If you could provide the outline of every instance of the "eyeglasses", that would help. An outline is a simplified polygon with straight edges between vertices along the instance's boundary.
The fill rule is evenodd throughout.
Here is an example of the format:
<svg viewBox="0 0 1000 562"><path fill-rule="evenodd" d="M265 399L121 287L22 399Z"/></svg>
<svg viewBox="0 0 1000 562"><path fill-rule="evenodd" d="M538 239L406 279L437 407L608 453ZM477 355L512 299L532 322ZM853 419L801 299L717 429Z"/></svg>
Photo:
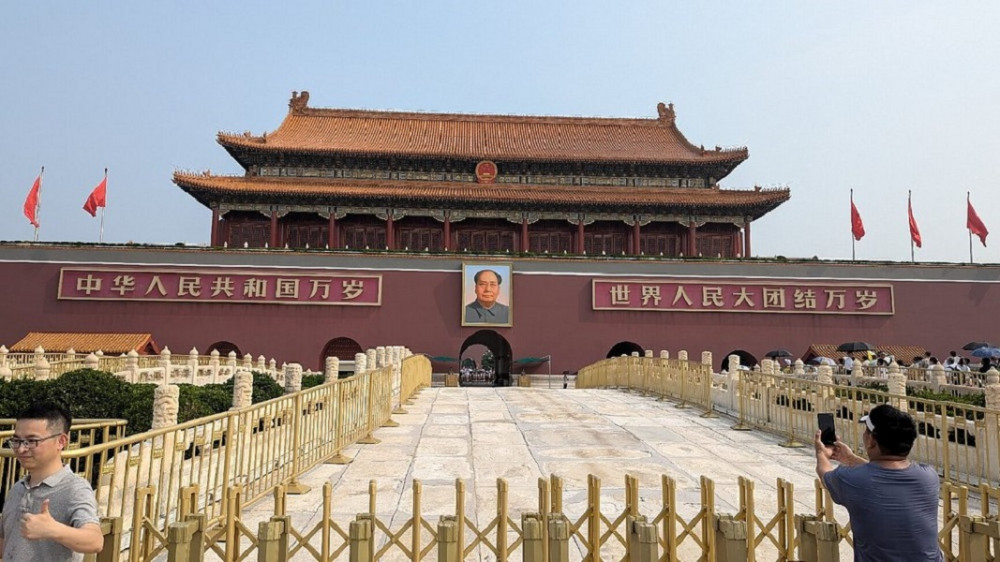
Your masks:
<svg viewBox="0 0 1000 562"><path fill-rule="evenodd" d="M23 446L28 450L35 449L41 442L58 437L63 434L54 434L43 438L32 438L26 439L14 438L10 438L4 441L4 445L9 448L15 450Z"/></svg>

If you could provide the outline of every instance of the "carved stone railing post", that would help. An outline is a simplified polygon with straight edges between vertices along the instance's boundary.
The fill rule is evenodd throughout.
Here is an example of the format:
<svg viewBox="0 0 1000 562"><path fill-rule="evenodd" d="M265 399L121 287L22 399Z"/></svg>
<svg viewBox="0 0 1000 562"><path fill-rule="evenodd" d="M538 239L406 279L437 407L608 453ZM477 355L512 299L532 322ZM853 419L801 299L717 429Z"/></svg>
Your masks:
<svg viewBox="0 0 1000 562"><path fill-rule="evenodd" d="M179 386L170 384L164 384L154 388L154 401L153 408L152 429L159 429L172 426L177 425L178 421L179 401Z"/></svg>
<svg viewBox="0 0 1000 562"><path fill-rule="evenodd" d="M367 361L367 355L364 353L355 353L355 374L360 374L367 371L366 365Z"/></svg>
<svg viewBox="0 0 1000 562"><path fill-rule="evenodd" d="M7 381L12 380L13 376L12 370L4 363L0 363L0 380L3 380Z"/></svg>
<svg viewBox="0 0 1000 562"><path fill-rule="evenodd" d="M906 395L906 388L907 378L905 374L901 373L899 366L894 360L889 366L888 371L888 390L889 394L899 397L890 399L890 403L897 408L906 411L908 407L908 402L905 397Z"/></svg>
<svg viewBox="0 0 1000 562"><path fill-rule="evenodd" d="M261 372L267 372L267 364L266 359L263 355L259 355L257 362L257 370Z"/></svg>
<svg viewBox="0 0 1000 562"><path fill-rule="evenodd" d="M947 373L942 365L939 363L932 366L929 370L933 387L936 392L940 392L941 387L948 384L948 380Z"/></svg>
<svg viewBox="0 0 1000 562"><path fill-rule="evenodd" d="M276 360L273 358L269 361L268 365L268 369L277 379L277 373L278 373Z"/></svg>
<svg viewBox="0 0 1000 562"><path fill-rule="evenodd" d="M330 356L325 359L325 382L333 382L339 378L339 358L335 356Z"/></svg>
<svg viewBox="0 0 1000 562"><path fill-rule="evenodd" d="M210 353L210 360L209 365L211 370L210 381L211 384L216 384L218 380L219 369L221 364L219 351L213 348Z"/></svg>
<svg viewBox="0 0 1000 562"><path fill-rule="evenodd" d="M372 348L366 350L366 366L368 371L374 370L378 368L376 350Z"/></svg>
<svg viewBox="0 0 1000 562"><path fill-rule="evenodd" d="M160 366L163 370L163 384L168 384L172 375L171 354L169 348L165 346L161 351L159 362Z"/></svg>
<svg viewBox="0 0 1000 562"><path fill-rule="evenodd" d="M249 371L253 369L253 359L252 354L248 353L243 356L242 361L242 368Z"/></svg>
<svg viewBox="0 0 1000 562"><path fill-rule="evenodd" d="M647 358L653 358L653 350L649 349L645 349L647 350L644 350L644 357Z"/></svg>
<svg viewBox="0 0 1000 562"><path fill-rule="evenodd" d="M985 388L986 400L986 409L993 410L1000 410L1000 372L995 367L988 370L986 374Z"/></svg>
<svg viewBox="0 0 1000 562"><path fill-rule="evenodd" d="M817 381L824 384L833 384L833 373L831 365L822 365L818 369Z"/></svg>
<svg viewBox="0 0 1000 562"><path fill-rule="evenodd" d="M797 358L793 365L793 375L801 376L805 374L804 365L803 361Z"/></svg>
<svg viewBox="0 0 1000 562"><path fill-rule="evenodd" d="M230 377L235 375L235 373L238 367L238 357L235 351L230 351L227 357L227 366L228 372Z"/></svg>
<svg viewBox="0 0 1000 562"><path fill-rule="evenodd" d="M98 356L93 353L89 353L84 360L84 364L85 368L94 370L98 369L100 365L100 361Z"/></svg>
<svg viewBox="0 0 1000 562"><path fill-rule="evenodd" d="M301 365L297 363L292 363L284 366L285 380L285 394L291 394L301 391L302 387L302 374L303 370Z"/></svg>
<svg viewBox="0 0 1000 562"><path fill-rule="evenodd" d="M763 359L755 366L755 370L759 371L762 374L768 375L773 374L772 369L771 360L767 358Z"/></svg>
<svg viewBox="0 0 1000 562"><path fill-rule="evenodd" d="M0 367L5 367L7 366L9 350L4 345L0 345Z"/></svg>
<svg viewBox="0 0 1000 562"><path fill-rule="evenodd" d="M374 366L375 369L379 369L384 367L387 363L386 346L378 346L375 348L376 360Z"/></svg>
<svg viewBox="0 0 1000 562"><path fill-rule="evenodd" d="M740 361L739 356L734 354L728 356L727 369L730 373L739 372Z"/></svg>
<svg viewBox="0 0 1000 562"><path fill-rule="evenodd" d="M34 373L34 380L47 380L51 372L51 366L45 356L44 351L40 346L35 350Z"/></svg>
<svg viewBox="0 0 1000 562"><path fill-rule="evenodd" d="M232 407L235 409L243 408L252 405L253 376L248 370L240 370L235 373L234 377L234 390Z"/></svg>
<svg viewBox="0 0 1000 562"><path fill-rule="evenodd" d="M72 347L68 349L64 355L64 360L72 362L72 361L76 361L77 357L76 350Z"/></svg>
<svg viewBox="0 0 1000 562"><path fill-rule="evenodd" d="M188 367L190 371L190 384L197 384L198 370L198 364L199 354L196 348L192 348L189 353L188 363Z"/></svg>
<svg viewBox="0 0 1000 562"><path fill-rule="evenodd" d="M138 382L139 362L138 360L139 356L137 352L133 349L126 354L126 363L127 379L130 383L134 383Z"/></svg>

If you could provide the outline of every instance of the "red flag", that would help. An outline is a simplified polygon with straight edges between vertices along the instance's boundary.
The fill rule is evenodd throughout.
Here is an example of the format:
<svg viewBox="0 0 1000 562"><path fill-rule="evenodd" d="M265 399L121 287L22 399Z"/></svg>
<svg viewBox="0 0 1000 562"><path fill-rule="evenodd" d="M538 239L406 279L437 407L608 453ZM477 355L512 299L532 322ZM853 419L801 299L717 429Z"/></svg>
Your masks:
<svg viewBox="0 0 1000 562"><path fill-rule="evenodd" d="M865 234L865 230L862 219L860 216L859 212L852 199L851 202L851 222L852 232L855 240L861 240Z"/></svg>
<svg viewBox="0 0 1000 562"><path fill-rule="evenodd" d="M912 203L908 198L908 203L909 225L912 242L919 248L922 244L922 241L920 232L912 211Z"/></svg>
<svg viewBox="0 0 1000 562"><path fill-rule="evenodd" d="M39 195L43 176L39 175L34 182L24 203L23 211L26 217L35 228L39 228L39 223L37 219L37 213L39 202Z"/></svg>
<svg viewBox="0 0 1000 562"><path fill-rule="evenodd" d="M106 198L107 176L105 175L104 179L95 187L84 204L83 209L96 218L97 207L106 207Z"/></svg>
<svg viewBox="0 0 1000 562"><path fill-rule="evenodd" d="M984 247L986 246L986 238L989 232L971 204L971 201L968 201L967 216L967 229L973 234L979 237Z"/></svg>

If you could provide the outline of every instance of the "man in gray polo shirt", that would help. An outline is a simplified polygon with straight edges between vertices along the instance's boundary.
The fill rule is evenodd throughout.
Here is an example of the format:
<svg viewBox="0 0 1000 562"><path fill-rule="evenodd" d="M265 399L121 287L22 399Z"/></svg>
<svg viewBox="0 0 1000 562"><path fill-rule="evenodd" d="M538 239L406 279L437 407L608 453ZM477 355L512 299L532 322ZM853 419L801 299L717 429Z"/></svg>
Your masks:
<svg viewBox="0 0 1000 562"><path fill-rule="evenodd" d="M62 463L61 453L68 443L71 419L67 409L55 404L38 404L30 407L17 416L13 437L5 441L4 445L12 449L26 475L9 490L3 508L0 529L0 551L5 562L50 562L82 560L83 554L100 552L103 546L103 536L100 529L95 496L88 482L76 475Z"/></svg>
<svg viewBox="0 0 1000 562"><path fill-rule="evenodd" d="M823 444L820 431L816 431L814 443L817 461L816 471L834 502L846 507L850 517L854 543L854 561L859 562L871 561L886 562L941 562L943 558L938 542L938 515L939 477L934 467L909 461L907 457L917 436L916 425L908 414L886 403L874 408L860 420L865 426L863 441L868 460L855 455L839 438L831 448ZM834 469L830 459L840 462L840 466Z"/></svg>

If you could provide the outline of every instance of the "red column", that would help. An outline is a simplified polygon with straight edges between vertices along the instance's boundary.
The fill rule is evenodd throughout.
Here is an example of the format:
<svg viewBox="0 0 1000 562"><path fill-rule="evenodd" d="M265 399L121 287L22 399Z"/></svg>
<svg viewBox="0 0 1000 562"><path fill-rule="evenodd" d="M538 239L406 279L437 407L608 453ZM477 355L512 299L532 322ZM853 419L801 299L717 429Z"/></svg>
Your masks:
<svg viewBox="0 0 1000 562"><path fill-rule="evenodd" d="M637 216L633 225L633 239L632 250L633 255L640 255L640 228L639 219Z"/></svg>
<svg viewBox="0 0 1000 562"><path fill-rule="evenodd" d="M697 226L693 221L688 224L688 234L686 255L690 257L695 257L697 253L697 245L696 241L697 233Z"/></svg>
<svg viewBox="0 0 1000 562"><path fill-rule="evenodd" d="M581 217L577 226L577 254L582 255L585 253L585 232L584 221L582 217Z"/></svg>
<svg viewBox="0 0 1000 562"><path fill-rule="evenodd" d="M278 229L278 220L276 211L272 211L270 217L270 248L277 248L279 244Z"/></svg>
<svg viewBox="0 0 1000 562"><path fill-rule="evenodd" d="M527 218L522 218L521 231L521 252L530 252L530 244L528 230L528 225Z"/></svg>
<svg viewBox="0 0 1000 562"><path fill-rule="evenodd" d="M210 239L210 246L220 246L221 244L219 240L219 210L216 208L212 208L212 219Z"/></svg>
<svg viewBox="0 0 1000 562"><path fill-rule="evenodd" d="M387 211L386 234L386 240L387 248L391 250L395 249L394 230L394 222L393 217L391 211Z"/></svg>
<svg viewBox="0 0 1000 562"><path fill-rule="evenodd" d="M746 220L744 227L744 258L749 258L751 255L751 234L750 221Z"/></svg>
<svg viewBox="0 0 1000 562"><path fill-rule="evenodd" d="M336 224L335 212L331 211L328 221L328 239L327 244L330 249L334 249L338 248L339 243Z"/></svg>
<svg viewBox="0 0 1000 562"><path fill-rule="evenodd" d="M443 229L443 248L446 252L451 246L451 239L450 216L446 215L444 220Z"/></svg>

